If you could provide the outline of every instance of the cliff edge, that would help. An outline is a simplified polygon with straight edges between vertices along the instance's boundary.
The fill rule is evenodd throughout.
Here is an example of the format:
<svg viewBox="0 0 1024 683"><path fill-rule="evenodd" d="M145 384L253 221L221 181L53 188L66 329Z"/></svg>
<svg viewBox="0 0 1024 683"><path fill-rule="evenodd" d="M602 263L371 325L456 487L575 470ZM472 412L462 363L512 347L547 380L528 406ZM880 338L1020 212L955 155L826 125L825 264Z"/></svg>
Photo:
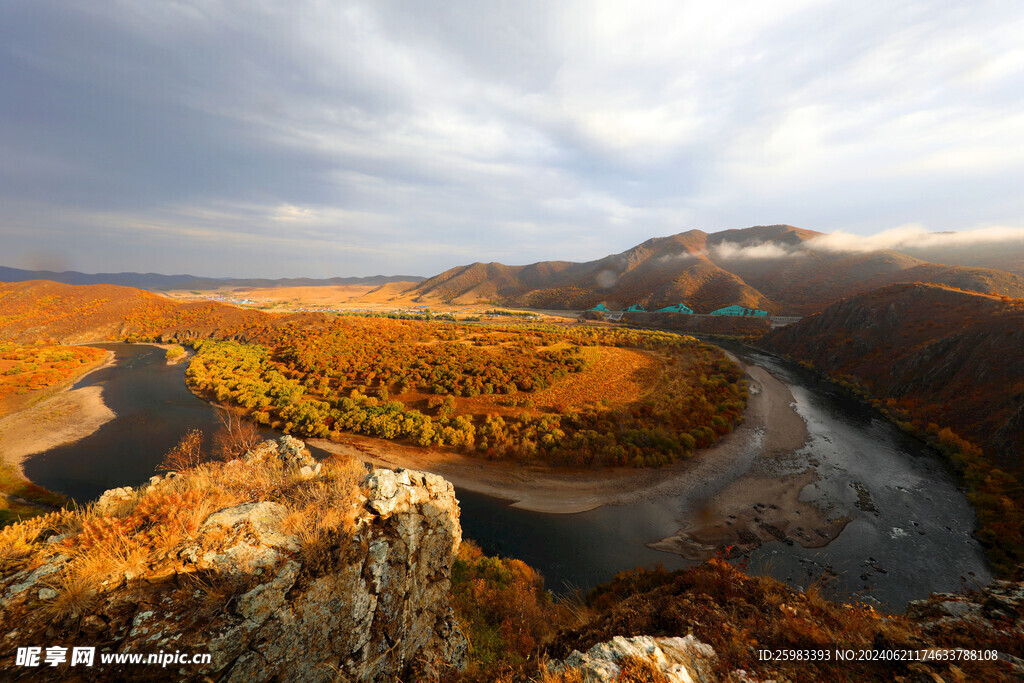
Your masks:
<svg viewBox="0 0 1024 683"><path fill-rule="evenodd" d="M405 680L417 672L433 673L463 666L468 648L449 606L450 572L461 538L458 504L451 484L436 475L412 471L366 470L360 462L340 461L315 462L297 439L266 442L240 460L204 464L175 476L154 477L148 486L111 490L84 511L54 513L0 531L0 622L6 626L0 640L0 667L6 679L59 680L169 679L234 681ZM101 665L101 657L128 653L180 655L171 665L119 663ZM72 660L76 647L95 647L93 667ZM26 665L36 645L39 665ZM199 654L204 663L180 663ZM51 667L47 658L63 658Z"/></svg>

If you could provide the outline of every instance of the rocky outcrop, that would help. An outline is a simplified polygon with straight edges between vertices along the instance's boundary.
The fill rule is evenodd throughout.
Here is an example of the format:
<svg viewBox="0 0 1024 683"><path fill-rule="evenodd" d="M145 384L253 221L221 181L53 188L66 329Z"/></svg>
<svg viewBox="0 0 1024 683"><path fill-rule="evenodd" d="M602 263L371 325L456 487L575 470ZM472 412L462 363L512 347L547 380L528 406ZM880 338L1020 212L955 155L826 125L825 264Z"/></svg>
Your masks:
<svg viewBox="0 0 1024 683"><path fill-rule="evenodd" d="M0 641L0 667L6 680L63 680L73 674L82 680L177 680L253 681L406 680L418 671L442 671L463 666L468 648L449 607L450 571L461 538L458 504L451 484L438 476L414 471L375 470L366 476L353 529L328 529L313 542L303 528L295 529L285 500L257 500L214 511L168 560L89 586L82 596L88 607L70 616L56 608L58 591L47 580L57 575L68 559L63 553L0 579L0 622L6 627ZM18 666L16 649L28 646L58 647L96 647L96 665ZM159 653L210 654L210 662L202 665L100 665L100 656L115 653ZM303 471L308 468L300 441L288 438L261 446L256 458L278 457ZM104 496L104 505L115 507L129 498L159 491L167 480L157 479L143 490L121 490Z"/></svg>
<svg viewBox="0 0 1024 683"><path fill-rule="evenodd" d="M967 649L993 649L999 651L999 659L1009 662L1018 676L1024 677L1024 659L1011 653L1019 654L1024 640L1024 582L1006 581L995 581L976 592L931 594L927 599L910 602L905 613L923 632L938 642Z"/></svg>
<svg viewBox="0 0 1024 683"><path fill-rule="evenodd" d="M562 662L556 662L549 668L554 671L566 673L570 671L580 674L584 683L609 683L628 679L627 667L632 666L659 673L669 683L703 683L719 680L712 671L716 655L712 647L700 642L690 634L685 637L658 637L640 636L628 638L618 636L607 642L596 644L585 653L574 651Z"/></svg>

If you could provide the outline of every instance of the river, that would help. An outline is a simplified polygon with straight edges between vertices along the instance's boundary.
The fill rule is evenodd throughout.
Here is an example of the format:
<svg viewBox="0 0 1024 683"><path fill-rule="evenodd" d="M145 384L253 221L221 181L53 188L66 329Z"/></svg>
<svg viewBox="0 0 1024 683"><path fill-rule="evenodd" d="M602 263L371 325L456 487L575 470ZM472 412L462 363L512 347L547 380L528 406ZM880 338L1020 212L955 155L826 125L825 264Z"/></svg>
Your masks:
<svg viewBox="0 0 1024 683"><path fill-rule="evenodd" d="M800 367L744 347L726 346L747 364L760 365L790 387L797 411L808 424L809 442L784 467L797 469L815 466L820 480L803 490L801 497L829 510L829 515L850 520L838 537L826 546L812 550L780 542L767 543L748 554L749 569L804 587L825 575L824 593L837 598L857 597L899 611L909 600L991 581L980 545L970 536L975 516L963 493L935 455L860 403ZM161 350L150 345L101 345L116 352L116 364L89 375L75 386L102 385L104 401L118 416L91 436L27 459L23 467L29 479L82 500L94 498L108 488L139 484L152 476L164 453L191 427L211 433L218 427L215 411L185 388L183 365L167 366ZM553 515L516 509L501 501L457 489L464 537L476 540L487 553L519 558L542 572L550 588L561 593L573 587L587 589L625 569L662 563L668 569L692 564L677 555L656 551L645 545L675 534L703 501L668 496L626 506L609 506L573 515Z"/></svg>

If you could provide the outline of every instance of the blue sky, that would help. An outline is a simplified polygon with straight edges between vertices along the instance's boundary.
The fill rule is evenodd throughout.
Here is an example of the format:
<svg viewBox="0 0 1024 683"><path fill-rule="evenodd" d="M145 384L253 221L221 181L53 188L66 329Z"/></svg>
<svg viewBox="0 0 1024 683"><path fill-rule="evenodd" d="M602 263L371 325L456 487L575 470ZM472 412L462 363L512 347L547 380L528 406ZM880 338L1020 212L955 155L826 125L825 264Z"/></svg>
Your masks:
<svg viewBox="0 0 1024 683"><path fill-rule="evenodd" d="M379 273L429 275L472 261L588 260L617 252L654 236L779 223L855 236L839 242L863 248L872 234L882 247L940 230L1024 240L1024 9L1019 2L732 2L728 4L667 2L327 2L320 0L6 0L0 11L0 265L96 271L149 271L219 276L359 276Z"/></svg>

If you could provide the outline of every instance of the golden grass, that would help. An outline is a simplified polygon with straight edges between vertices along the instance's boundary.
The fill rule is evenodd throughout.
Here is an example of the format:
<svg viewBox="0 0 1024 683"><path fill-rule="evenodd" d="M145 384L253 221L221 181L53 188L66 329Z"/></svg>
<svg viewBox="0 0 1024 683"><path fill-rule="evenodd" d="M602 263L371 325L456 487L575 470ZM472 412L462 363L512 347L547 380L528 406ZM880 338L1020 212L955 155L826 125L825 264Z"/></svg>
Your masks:
<svg viewBox="0 0 1024 683"><path fill-rule="evenodd" d="M162 566L172 568L178 552L196 540L200 526L215 511L243 503L267 500L281 503L289 510L284 530L299 537L304 560L320 565L330 560L329 545L343 545L345 538L353 532L360 507L360 487L367 471L355 458L335 456L324 462L319 476L305 480L297 472L285 470L277 458L254 462L241 460L206 462L164 480L154 487L139 487L125 500L99 508L95 503L81 508L68 508L0 529L0 569L6 574L39 566L58 553L70 556L67 563L39 584L54 589L59 595L46 603L46 614L53 620L75 619L88 611L104 588L112 588ZM235 578L190 576L207 609L221 609L243 587ZM217 543L217 528L203 536L204 543ZM65 536L57 542L47 542L58 534Z"/></svg>
<svg viewBox="0 0 1024 683"><path fill-rule="evenodd" d="M98 585L95 575L81 572L60 572L49 585L59 592L57 597L47 603L44 609L48 617L54 621L62 621L69 618L74 619L81 617L89 611L96 602Z"/></svg>
<svg viewBox="0 0 1024 683"><path fill-rule="evenodd" d="M583 371L571 374L551 387L533 394L532 398L535 406L570 406L597 405L605 402L609 405L635 402L648 393L655 378L659 372L662 364L648 353L633 349L614 347L583 347L581 351L590 365Z"/></svg>

